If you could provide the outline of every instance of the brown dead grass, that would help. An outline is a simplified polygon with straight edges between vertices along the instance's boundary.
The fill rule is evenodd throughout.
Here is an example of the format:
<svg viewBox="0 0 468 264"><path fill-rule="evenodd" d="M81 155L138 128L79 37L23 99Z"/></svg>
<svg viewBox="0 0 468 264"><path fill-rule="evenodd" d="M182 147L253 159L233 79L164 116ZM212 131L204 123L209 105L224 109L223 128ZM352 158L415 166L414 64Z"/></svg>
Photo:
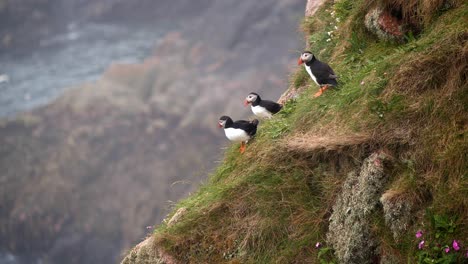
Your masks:
<svg viewBox="0 0 468 264"><path fill-rule="evenodd" d="M314 134L299 134L294 136L288 137L283 140L286 147L289 151L309 152L324 151L337 151L342 149L346 147L361 145L365 143L370 143L371 139L369 135L361 134L335 135L318 136Z"/></svg>
<svg viewBox="0 0 468 264"><path fill-rule="evenodd" d="M460 34L454 34L447 36L444 40L433 46L429 50L412 55L399 69L395 74L390 83L389 88L398 92L414 96L419 96L422 91L433 89L442 89L444 95L449 95L455 90L464 85L466 88L468 61L468 32Z"/></svg>
<svg viewBox="0 0 468 264"><path fill-rule="evenodd" d="M230 263L230 261L238 261L240 252L269 245L273 245L285 235L275 228L281 225L251 209L256 201L248 201L252 199L239 192L243 197L238 196L228 201L214 203L208 206L196 221L199 228L197 232L188 232L174 235L166 234L162 236L155 235L154 247L171 243L171 252L177 260L177 263ZM238 259L230 260L230 254ZM267 235L263 232L271 230ZM270 241L264 241L267 237Z"/></svg>
<svg viewBox="0 0 468 264"><path fill-rule="evenodd" d="M421 30L425 26L427 26L438 13L445 8L449 8L456 7L460 5L465 1L462 0L369 0L367 5L372 5L376 2L384 6L388 9L400 12L402 17L403 22L410 25L417 30Z"/></svg>

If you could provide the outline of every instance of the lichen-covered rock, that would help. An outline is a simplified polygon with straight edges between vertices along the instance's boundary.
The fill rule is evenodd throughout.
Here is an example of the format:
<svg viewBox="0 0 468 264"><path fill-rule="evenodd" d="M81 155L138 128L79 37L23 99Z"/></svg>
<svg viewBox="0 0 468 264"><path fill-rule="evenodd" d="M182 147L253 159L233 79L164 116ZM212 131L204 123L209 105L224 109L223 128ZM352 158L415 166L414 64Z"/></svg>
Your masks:
<svg viewBox="0 0 468 264"><path fill-rule="evenodd" d="M388 180L387 176L384 172L384 162L388 159L386 155L382 153L374 153L363 162L360 172L353 172L349 174L343 186L341 194L333 208L333 212L330 218L329 230L327 234L327 243L332 246L340 263L353 264L361 264L372 263L376 259L378 243L371 231L371 227L369 217L376 207L379 202L379 198Z"/></svg>
<svg viewBox="0 0 468 264"><path fill-rule="evenodd" d="M151 236L146 239L133 248L125 257L120 264L174 264L178 263L174 258L165 253L156 246L154 242L154 238L155 237Z"/></svg>
<svg viewBox="0 0 468 264"><path fill-rule="evenodd" d="M177 223L187 212L187 208L184 207L180 207L176 212L171 218L166 225L171 226Z"/></svg>
<svg viewBox="0 0 468 264"><path fill-rule="evenodd" d="M315 13L322 4L323 4L324 0L307 0L306 8L305 12L305 16L311 16L315 14Z"/></svg>
<svg viewBox="0 0 468 264"><path fill-rule="evenodd" d="M366 14L365 19L365 25L368 30L376 35L380 39L385 41L394 40L399 41L403 39L403 27L402 22L398 18L393 16L389 11L377 7L372 9Z"/></svg>
<svg viewBox="0 0 468 264"><path fill-rule="evenodd" d="M121 264L144 264L148 263L157 264L165 264L165 262L161 259L156 251L153 247L153 243L154 239L150 237L140 243L132 249L122 261Z"/></svg>
<svg viewBox="0 0 468 264"><path fill-rule="evenodd" d="M298 98L300 94L304 91L306 87L304 85L303 87L297 88L291 87L283 93L280 97L277 102L282 105L283 105L290 100Z"/></svg>
<svg viewBox="0 0 468 264"><path fill-rule="evenodd" d="M389 190L383 194L379 201L383 204L384 215L385 221L387 226L391 229L394 239L398 240L404 232L406 232L412 218L412 210L413 204L409 201L399 192L393 190Z"/></svg>

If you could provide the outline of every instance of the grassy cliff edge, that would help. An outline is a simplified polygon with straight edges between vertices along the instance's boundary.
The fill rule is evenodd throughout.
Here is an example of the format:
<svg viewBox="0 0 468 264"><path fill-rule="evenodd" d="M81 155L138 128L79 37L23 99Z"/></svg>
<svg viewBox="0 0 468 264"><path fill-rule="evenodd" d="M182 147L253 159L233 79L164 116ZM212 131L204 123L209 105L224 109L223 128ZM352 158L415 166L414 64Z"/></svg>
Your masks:
<svg viewBox="0 0 468 264"><path fill-rule="evenodd" d="M340 86L336 89L327 90L320 98L312 99L316 89L301 66L292 74L289 91L298 91L298 96L286 103L283 110L272 119L261 123L257 137L249 145L243 155L238 154L238 144L228 148L222 163L197 192L179 203L173 211L179 221L167 221L159 226L151 236L128 253L121 263L461 263L464 259L468 244L468 186L467 175L468 88L466 75L468 57L467 4L462 1L339 0L326 2L313 17L307 17L301 25L310 50L321 60L328 62L339 76ZM367 13L375 7L386 9L408 27L399 39L381 40L364 26ZM418 229L422 236L414 237Z"/></svg>

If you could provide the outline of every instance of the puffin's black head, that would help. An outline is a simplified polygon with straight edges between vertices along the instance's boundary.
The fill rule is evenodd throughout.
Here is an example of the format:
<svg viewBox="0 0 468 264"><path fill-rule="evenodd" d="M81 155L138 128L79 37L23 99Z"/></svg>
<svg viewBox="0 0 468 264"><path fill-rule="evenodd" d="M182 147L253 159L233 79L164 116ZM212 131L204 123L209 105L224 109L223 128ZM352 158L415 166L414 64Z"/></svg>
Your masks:
<svg viewBox="0 0 468 264"><path fill-rule="evenodd" d="M226 125L226 123L231 122L232 122L232 119L230 117L226 116L221 116L219 119L218 123L218 127L220 128L224 128Z"/></svg>
<svg viewBox="0 0 468 264"><path fill-rule="evenodd" d="M314 56L310 51L304 51L301 55L299 59L298 60L298 65L300 65L305 62L308 62L312 60Z"/></svg>
<svg viewBox="0 0 468 264"><path fill-rule="evenodd" d="M244 103L244 105L247 106L247 105L252 103L256 101L258 97L259 98L261 97L256 93L252 92L245 98Z"/></svg>

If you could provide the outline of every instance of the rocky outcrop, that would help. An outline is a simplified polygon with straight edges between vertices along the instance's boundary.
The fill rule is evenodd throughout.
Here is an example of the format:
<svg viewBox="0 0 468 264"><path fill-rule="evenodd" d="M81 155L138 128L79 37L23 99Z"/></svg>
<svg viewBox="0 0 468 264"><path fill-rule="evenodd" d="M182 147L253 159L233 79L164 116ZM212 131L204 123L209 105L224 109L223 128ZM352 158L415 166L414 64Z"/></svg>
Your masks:
<svg viewBox="0 0 468 264"><path fill-rule="evenodd" d="M172 226L178 222L179 222L179 220L185 216L188 211L187 208L183 207L181 208L179 208L173 216L167 221L167 225L168 227Z"/></svg>
<svg viewBox="0 0 468 264"><path fill-rule="evenodd" d="M385 164L389 159L384 153L374 153L364 161L360 171L350 173L343 185L342 190L333 208L333 212L330 218L329 230L327 234L327 242L333 247L336 256L341 263L352 264L368 264L375 263L377 255L378 242L371 229L371 215L376 209L381 195L389 178L385 170Z"/></svg>
<svg viewBox="0 0 468 264"><path fill-rule="evenodd" d="M404 33L403 24L402 20L396 17L388 10L378 7L372 9L366 14L365 19L365 25L368 30L373 33L379 38L384 41L395 40L399 41L403 40Z"/></svg>
<svg viewBox="0 0 468 264"><path fill-rule="evenodd" d="M406 198L404 194L394 190L388 190L381 196L380 201L383 206L384 216L386 224L392 232L393 236L396 241L405 234L409 227L413 218L414 217L412 213L414 208L414 204L410 200Z"/></svg>
<svg viewBox="0 0 468 264"><path fill-rule="evenodd" d="M305 16L313 16L318 9L325 1L323 0L307 0L307 2L305 12Z"/></svg>
<svg viewBox="0 0 468 264"><path fill-rule="evenodd" d="M157 249L155 245L154 246L154 241L153 237L149 237L143 241L133 248L126 256L122 261L121 264L175 264L177 263L173 258Z"/></svg>

